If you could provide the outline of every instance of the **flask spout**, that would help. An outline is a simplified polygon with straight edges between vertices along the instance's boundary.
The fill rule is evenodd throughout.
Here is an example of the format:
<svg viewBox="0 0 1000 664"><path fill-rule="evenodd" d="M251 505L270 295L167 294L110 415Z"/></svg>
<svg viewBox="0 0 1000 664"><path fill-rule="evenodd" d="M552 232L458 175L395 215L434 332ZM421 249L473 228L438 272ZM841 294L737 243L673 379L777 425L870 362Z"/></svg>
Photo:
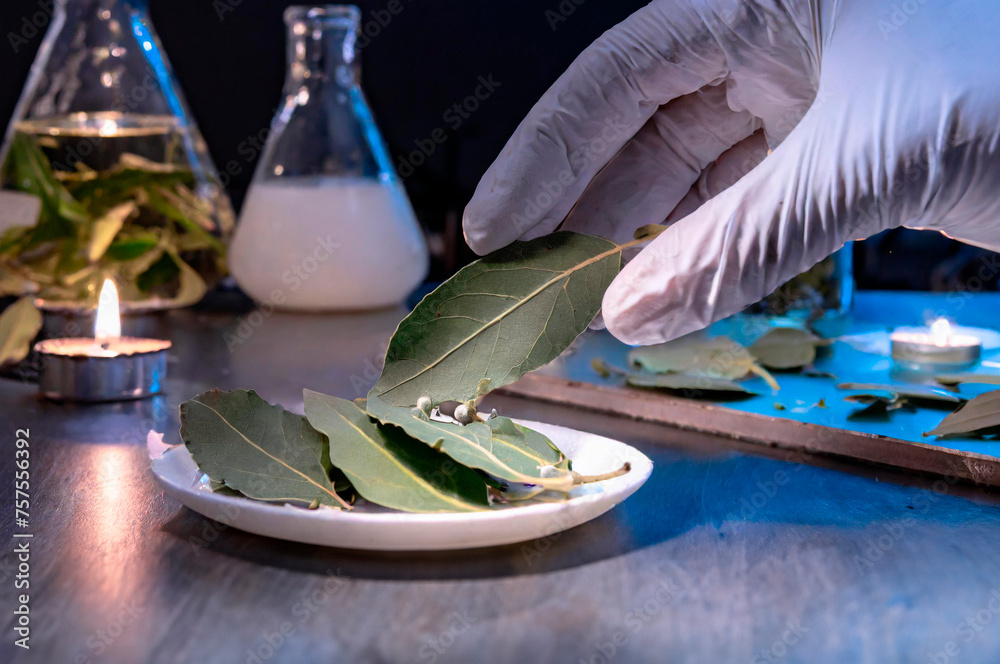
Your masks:
<svg viewBox="0 0 1000 664"><path fill-rule="evenodd" d="M292 6L285 10L284 17L288 33L287 55L289 66L286 88L290 86L297 89L304 85L309 86L327 84L342 88L349 88L358 84L360 73L360 61L357 55L356 43L361 14L357 7L350 5L328 5L316 7Z"/></svg>

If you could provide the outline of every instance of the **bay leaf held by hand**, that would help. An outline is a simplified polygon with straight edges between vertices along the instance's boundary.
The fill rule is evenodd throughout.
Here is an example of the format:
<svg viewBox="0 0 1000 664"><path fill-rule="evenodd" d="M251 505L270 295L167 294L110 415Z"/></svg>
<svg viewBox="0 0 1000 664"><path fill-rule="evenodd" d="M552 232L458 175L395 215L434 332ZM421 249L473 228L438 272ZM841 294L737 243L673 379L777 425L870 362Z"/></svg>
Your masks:
<svg viewBox="0 0 1000 664"><path fill-rule="evenodd" d="M310 424L329 438L331 462L346 475L358 493L368 501L387 507L412 512L441 512L476 511L488 508L486 484L477 473L421 442L410 438L397 426L380 426L352 402L304 389L305 412Z"/></svg>
<svg viewBox="0 0 1000 664"><path fill-rule="evenodd" d="M705 338L698 335L691 335L674 341L652 346L632 349L629 353L629 363L634 367L656 373L677 373L689 375L732 380L745 377L751 370L754 360L746 348L726 337Z"/></svg>
<svg viewBox="0 0 1000 664"><path fill-rule="evenodd" d="M1000 427L1000 390L994 390L980 395L965 403L948 416L933 430L924 434L925 436L986 435L997 432Z"/></svg>
<svg viewBox="0 0 1000 664"><path fill-rule="evenodd" d="M4 310L0 316L0 365L19 362L27 356L31 348L31 343L38 334L42 326L42 316L30 297L22 297Z"/></svg>
<svg viewBox="0 0 1000 664"><path fill-rule="evenodd" d="M238 390L227 392L216 389L204 393L180 405L181 437L199 468L213 479L252 498L267 501L318 503L335 507L350 507L336 495L328 476L328 448L326 439L302 417L263 400L254 391Z"/></svg>
<svg viewBox="0 0 1000 664"><path fill-rule="evenodd" d="M388 406L377 397L367 399L366 410L383 424L399 427L409 436L449 456L463 465L485 471L494 477L512 482L529 483L544 483L541 467L558 464L564 457L540 434L536 435L544 439L538 450L531 446L522 431L508 418L494 417L489 423L475 422L465 425L431 420L425 413L416 408Z"/></svg>
<svg viewBox="0 0 1000 664"><path fill-rule="evenodd" d="M400 324L389 344L382 375L368 396L379 396L390 405L413 406L421 396L429 396L435 405L445 401L465 402L478 397L477 389L482 379L488 379L490 389L499 388L556 358L592 322L600 308L604 292L621 268L620 246L600 238L568 232L559 232L527 242L517 242L467 266L422 300Z"/></svg>

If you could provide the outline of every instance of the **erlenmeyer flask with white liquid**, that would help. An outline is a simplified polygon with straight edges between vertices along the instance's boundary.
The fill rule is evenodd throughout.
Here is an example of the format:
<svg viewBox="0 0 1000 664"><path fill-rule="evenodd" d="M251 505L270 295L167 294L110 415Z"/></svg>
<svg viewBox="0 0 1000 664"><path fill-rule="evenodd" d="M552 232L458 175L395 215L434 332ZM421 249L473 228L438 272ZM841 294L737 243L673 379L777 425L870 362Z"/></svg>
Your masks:
<svg viewBox="0 0 1000 664"><path fill-rule="evenodd" d="M272 122L271 131L240 216L230 254L230 269L240 286L254 299L287 310L317 311L370 309L400 304L427 274L428 258L424 238L401 182L397 177L359 85L359 66L355 44L361 12L354 6L323 6L319 7L291 7L284 12L288 33L288 70L284 91L285 101Z"/></svg>

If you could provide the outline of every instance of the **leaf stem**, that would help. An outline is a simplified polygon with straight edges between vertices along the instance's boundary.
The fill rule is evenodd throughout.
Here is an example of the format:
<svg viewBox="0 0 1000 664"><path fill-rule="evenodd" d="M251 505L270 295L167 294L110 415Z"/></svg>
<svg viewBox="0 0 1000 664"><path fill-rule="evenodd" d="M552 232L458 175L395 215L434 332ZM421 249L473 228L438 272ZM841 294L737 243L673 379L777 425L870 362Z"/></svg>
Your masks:
<svg viewBox="0 0 1000 664"><path fill-rule="evenodd" d="M762 378L774 391L780 391L780 386L774 376L759 364L755 363L749 366L750 372Z"/></svg>
<svg viewBox="0 0 1000 664"><path fill-rule="evenodd" d="M614 478L627 474L631 469L631 463L626 461L622 467L614 471L597 475L584 476L573 471L574 485L596 482Z"/></svg>

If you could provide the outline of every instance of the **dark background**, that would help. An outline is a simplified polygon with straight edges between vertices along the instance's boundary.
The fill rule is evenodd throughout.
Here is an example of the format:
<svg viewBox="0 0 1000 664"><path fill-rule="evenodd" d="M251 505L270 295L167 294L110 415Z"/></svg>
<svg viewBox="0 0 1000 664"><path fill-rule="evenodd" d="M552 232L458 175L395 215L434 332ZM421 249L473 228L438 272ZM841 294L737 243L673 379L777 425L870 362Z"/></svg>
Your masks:
<svg viewBox="0 0 1000 664"><path fill-rule="evenodd" d="M385 10L389 0L360 1L366 42L362 51L363 86L397 165L437 128L447 131L447 140L403 180L438 253L433 277L439 278L471 256L461 243L460 213L483 173L532 104L591 41L645 3L641 0L509 0L503 3L426 0L400 0L403 9L382 27L371 13ZM280 0L150 0L151 17L218 168L235 159L242 169L226 185L238 209L255 167L239 149L265 130L279 101L285 70L283 8L292 3ZM949 290L967 285L983 263L983 251L949 241L936 234L894 230L855 246L856 272L860 287L875 288ZM51 12L51 0L2 0L0 10L0 121L7 124L43 34L40 29L15 51L7 34L32 34L24 29L25 21L43 22ZM441 117L450 107L472 93L480 76L491 77L501 85L458 129L452 129ZM997 275L991 274L983 288L996 289Z"/></svg>

